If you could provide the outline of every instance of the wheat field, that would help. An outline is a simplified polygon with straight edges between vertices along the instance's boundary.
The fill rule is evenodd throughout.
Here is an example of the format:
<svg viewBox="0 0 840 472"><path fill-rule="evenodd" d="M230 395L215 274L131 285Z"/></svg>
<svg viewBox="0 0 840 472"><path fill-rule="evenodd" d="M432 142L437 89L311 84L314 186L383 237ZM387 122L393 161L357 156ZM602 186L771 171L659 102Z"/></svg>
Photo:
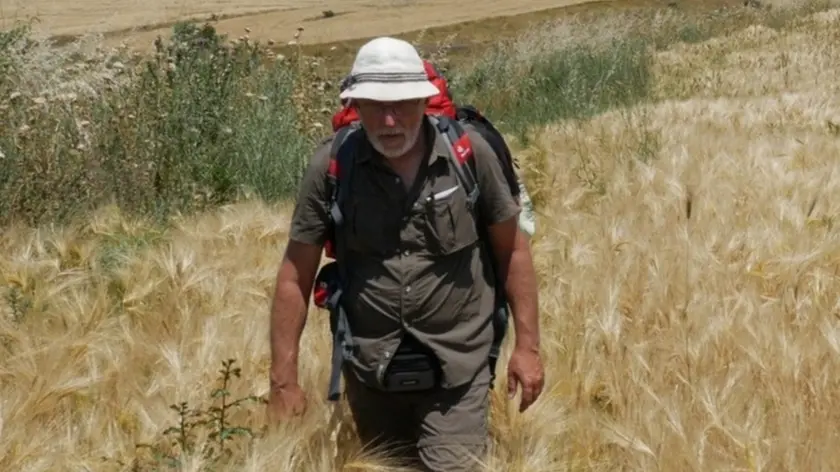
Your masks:
<svg viewBox="0 0 840 472"><path fill-rule="evenodd" d="M505 398L504 361L492 403L493 450L486 470L511 471L725 471L834 470L840 462L840 371L836 360L840 350L840 239L832 226L840 208L840 84L840 9L801 19L786 31L753 26L731 36L672 47L656 53L658 101L580 121L558 123L533 133L531 145L517 149L540 216L533 246L539 276L546 387L540 401L523 415ZM170 405L209 408L223 360L234 359L242 374L227 386L228 401L268 393L268 309L276 270L284 247L291 207L251 201L180 220L165 233L106 208L82 225L58 228L5 228L0 235L0 402L0 471L128 470L155 456L179 452L164 431L180 421ZM275 430L263 430L263 405L245 402L226 413L229 424L254 431L254 442L232 434L230 463L218 470L265 471L387 470L374 453L361 450L349 427L347 411L325 403L330 345L324 312L312 308L301 345L301 381L311 403L306 415ZM186 440L196 451L213 441L210 428L197 428ZM201 471L205 460L199 453L182 455L182 470Z"/></svg>

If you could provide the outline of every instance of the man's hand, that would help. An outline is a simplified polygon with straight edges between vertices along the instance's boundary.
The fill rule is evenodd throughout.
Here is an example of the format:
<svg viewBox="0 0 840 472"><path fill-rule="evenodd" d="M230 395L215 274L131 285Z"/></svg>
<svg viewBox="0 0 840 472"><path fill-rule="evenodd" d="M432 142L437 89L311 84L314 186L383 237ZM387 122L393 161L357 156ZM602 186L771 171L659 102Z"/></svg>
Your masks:
<svg viewBox="0 0 840 472"><path fill-rule="evenodd" d="M505 281L505 290L512 314L516 336L515 347L508 366L508 392L511 399L516 393L518 387L522 389L521 413L534 403L542 391L544 380L543 367L539 356L540 342L537 284L528 239L518 228L518 221L514 217L490 227L490 234L498 270Z"/></svg>
<svg viewBox="0 0 840 472"><path fill-rule="evenodd" d="M278 272L270 319L270 345L271 349L270 392L267 412L269 421L274 421L304 412L306 406L305 395L298 383L298 364L299 342L305 325L309 299L320 258L321 246L302 243L290 240Z"/></svg>
<svg viewBox="0 0 840 472"><path fill-rule="evenodd" d="M538 352L534 349L523 347L515 347L508 365L508 395L511 400L515 396L518 387L521 388L522 394L519 411L523 412L537 400L541 393L544 386L544 373L542 363Z"/></svg>
<svg viewBox="0 0 840 472"><path fill-rule="evenodd" d="M274 423L295 416L301 415L305 413L307 407L305 394L301 388L296 382L292 384L278 385L272 385L269 395L267 410L267 416L270 423Z"/></svg>

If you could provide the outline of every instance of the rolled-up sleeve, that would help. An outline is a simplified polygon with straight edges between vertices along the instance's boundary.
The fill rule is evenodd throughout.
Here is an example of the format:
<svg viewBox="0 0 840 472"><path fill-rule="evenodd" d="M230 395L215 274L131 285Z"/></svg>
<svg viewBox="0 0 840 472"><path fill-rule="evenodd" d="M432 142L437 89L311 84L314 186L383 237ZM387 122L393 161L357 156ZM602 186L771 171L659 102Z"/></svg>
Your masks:
<svg viewBox="0 0 840 472"><path fill-rule="evenodd" d="M290 227L289 239L302 243L322 246L326 239L330 220L327 206L329 199L327 191L327 174L331 140L319 146L314 153L306 169L299 187Z"/></svg>

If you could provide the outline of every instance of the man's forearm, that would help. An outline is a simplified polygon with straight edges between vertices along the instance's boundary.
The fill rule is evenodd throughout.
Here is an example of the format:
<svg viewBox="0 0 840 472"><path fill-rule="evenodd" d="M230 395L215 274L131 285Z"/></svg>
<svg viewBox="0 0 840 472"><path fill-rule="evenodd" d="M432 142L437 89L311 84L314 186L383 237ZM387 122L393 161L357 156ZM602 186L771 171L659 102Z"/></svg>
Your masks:
<svg viewBox="0 0 840 472"><path fill-rule="evenodd" d="M539 351L540 343L538 296L537 281L527 240L520 235L520 239L510 258L507 273L505 288L514 321L516 340L516 347L535 351Z"/></svg>
<svg viewBox="0 0 840 472"><path fill-rule="evenodd" d="M290 382L296 382L298 377L298 359L300 339L306 322L308 305L308 301L303 296L300 288L295 282L279 281L276 287L274 300L272 305L270 327L271 365L270 377L272 387Z"/></svg>

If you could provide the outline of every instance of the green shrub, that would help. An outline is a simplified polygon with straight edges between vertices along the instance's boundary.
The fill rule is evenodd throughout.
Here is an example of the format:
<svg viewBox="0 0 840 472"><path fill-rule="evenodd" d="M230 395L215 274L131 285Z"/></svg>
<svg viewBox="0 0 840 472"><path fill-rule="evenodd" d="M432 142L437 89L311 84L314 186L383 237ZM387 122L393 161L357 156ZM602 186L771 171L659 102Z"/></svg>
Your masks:
<svg viewBox="0 0 840 472"><path fill-rule="evenodd" d="M297 72L285 62L266 60L259 45L242 41L232 45L207 25L178 24L169 42L158 40L156 55L127 68L113 80L122 81L91 96L66 95L30 96L18 94L2 103L9 111L4 125L0 125L0 151L5 155L0 164L0 214L3 220L19 219L30 224L66 220L102 204L114 202L127 211L163 217L175 211L191 211L232 201L246 189L268 199L287 196L295 187L310 145L308 139L298 132L296 107L291 98Z"/></svg>

